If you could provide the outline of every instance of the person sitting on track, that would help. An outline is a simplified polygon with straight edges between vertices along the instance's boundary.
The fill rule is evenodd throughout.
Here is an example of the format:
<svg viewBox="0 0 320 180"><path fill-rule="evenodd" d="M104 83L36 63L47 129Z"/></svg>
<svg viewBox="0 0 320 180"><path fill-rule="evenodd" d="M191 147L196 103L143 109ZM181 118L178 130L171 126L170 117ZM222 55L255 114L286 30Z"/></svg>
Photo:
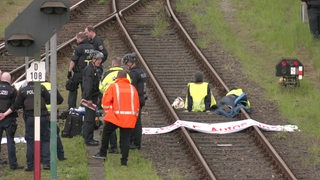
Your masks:
<svg viewBox="0 0 320 180"><path fill-rule="evenodd" d="M210 111L210 109L214 107L216 103L215 99L211 92L209 85L209 83L205 82L203 82L203 73L201 72L196 72L194 75L194 82L192 82L188 83L188 88L185 103L185 109L186 109L190 112L201 112Z"/></svg>
<svg viewBox="0 0 320 180"><path fill-rule="evenodd" d="M243 91L242 89L238 88L234 89L231 89L222 99L218 101L217 108L215 111L215 113L228 117L234 117L239 113L242 108L248 113L251 113L252 110L251 109L249 100L248 100L246 95Z"/></svg>

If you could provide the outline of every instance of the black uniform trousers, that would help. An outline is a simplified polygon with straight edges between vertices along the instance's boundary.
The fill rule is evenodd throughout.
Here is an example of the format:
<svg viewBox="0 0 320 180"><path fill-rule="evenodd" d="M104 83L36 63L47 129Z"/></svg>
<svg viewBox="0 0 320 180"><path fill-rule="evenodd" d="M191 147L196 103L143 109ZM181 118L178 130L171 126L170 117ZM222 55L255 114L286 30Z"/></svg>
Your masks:
<svg viewBox="0 0 320 180"><path fill-rule="evenodd" d="M49 120L49 116L45 115L40 117L40 144L41 154L40 158L42 164L50 165L50 137ZM34 167L34 124L35 120L34 116L31 116L25 115L25 138L27 142L27 155L26 153L27 161L27 167L33 169Z"/></svg>
<svg viewBox="0 0 320 180"><path fill-rule="evenodd" d="M132 131L131 133L130 144L135 145L139 150L141 147L142 131L142 126L141 115L142 107L140 107L138 116L137 121L135 127Z"/></svg>
<svg viewBox="0 0 320 180"><path fill-rule="evenodd" d="M57 127L57 156L59 160L60 160L65 158L64 154L64 150L60 135L60 129L58 125Z"/></svg>
<svg viewBox="0 0 320 180"><path fill-rule="evenodd" d="M121 160L121 164L124 165L126 165L128 160L130 141L130 134L132 130L132 128L123 128L119 127L120 129L120 147L122 156ZM103 129L102 136L100 151L101 156L106 156L108 147L108 143L110 139L111 134L118 128L118 126L114 124L109 122L105 122Z"/></svg>
<svg viewBox="0 0 320 180"><path fill-rule="evenodd" d="M315 6L309 5L308 7L308 11L309 25L310 31L315 38L320 38L320 6Z"/></svg>
<svg viewBox="0 0 320 180"><path fill-rule="evenodd" d="M110 146L111 150L115 150L113 151L117 150L117 138L116 131L114 131L110 136Z"/></svg>
<svg viewBox="0 0 320 180"><path fill-rule="evenodd" d="M92 110L92 109L85 107L85 112L83 126L83 136L85 143L87 143L94 140L93 137L94 137L95 123L96 111ZM99 96L94 96L96 97L92 97L92 101L95 105L97 103L98 97Z"/></svg>
<svg viewBox="0 0 320 180"><path fill-rule="evenodd" d="M7 140L7 145L9 164L11 169L13 169L17 167L18 165L16 155L16 149L14 139L15 132L17 128L16 119L15 117L7 117L0 122L0 145L1 143L2 135L5 130L6 134Z"/></svg>
<svg viewBox="0 0 320 180"><path fill-rule="evenodd" d="M81 91L81 93L83 89L82 86L82 71L77 71L79 72L74 72L72 79L73 79L76 84L77 87L75 91L69 91L68 98L68 103L69 109L71 108L75 108L77 107L77 103L78 89L78 88L80 84Z"/></svg>

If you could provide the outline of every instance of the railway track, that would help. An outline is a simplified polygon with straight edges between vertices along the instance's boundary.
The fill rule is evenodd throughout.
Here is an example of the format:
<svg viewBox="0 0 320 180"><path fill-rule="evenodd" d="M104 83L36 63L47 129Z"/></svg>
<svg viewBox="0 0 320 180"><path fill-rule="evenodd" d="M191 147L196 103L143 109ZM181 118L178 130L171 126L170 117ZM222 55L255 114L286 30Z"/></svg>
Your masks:
<svg viewBox="0 0 320 180"><path fill-rule="evenodd" d="M217 92L216 97L222 97L229 89L216 73L201 53L195 54L200 51L196 49L191 43L182 39L188 39L188 35L181 35L178 31L185 32L178 24L165 18L166 9L155 8L161 6L158 1L153 2L143 9L140 9L132 15L125 16L125 13L121 13L125 20L125 26L129 34L133 34L132 40L141 54L147 61L144 63L147 64L146 71L150 68L149 73L151 79L153 79L152 75L154 75L154 84L158 83L161 88L158 93L167 96L161 98L166 100L167 107L170 111L171 120L185 119L197 122L221 122L221 117L214 114L198 113L187 113L179 111L172 112L168 103L173 101L176 96L182 96L180 90L184 89L186 84L191 80L190 75L194 74L195 70L200 70L205 72L208 80L214 87ZM263 177L270 179L280 179L284 178L295 179L294 175L266 140L258 128L253 128L254 133L249 132L237 133L237 138L227 135L214 139L213 136L196 133L190 133L183 129L181 134L186 143L190 147L198 162L202 163L202 171L208 173L198 178L221 179L231 179L235 178L244 179L259 179ZM160 19L156 19L163 14L164 19L168 22L167 28L163 33L162 37L156 37L152 34L155 26ZM231 151L235 151L236 158L227 153L221 153L221 147L213 142L219 140L227 144L232 144ZM169 0L166 6L162 4L163 7L167 7L172 14ZM276 162L271 160L268 156L275 156ZM260 162L260 167L255 166L256 162ZM271 148L272 153L264 151ZM226 166L229 173L224 172ZM275 167L283 167L281 171ZM230 148L224 147L225 152ZM255 136L252 134L258 134L263 136ZM260 138L260 143L255 140ZM242 162L237 158L243 158ZM246 115L247 119L250 116ZM191 46L192 48L185 48ZM258 174L255 172L262 172Z"/></svg>
<svg viewBox="0 0 320 180"><path fill-rule="evenodd" d="M119 56L129 52L135 51L139 58L139 62L148 74L148 94L149 98L143 110L143 126L160 127L168 125L179 119L189 121L211 123L231 121L213 113L189 113L172 109L170 104L176 97L185 94L187 83L193 80L193 75L196 70L204 71L205 79L213 86L212 90L217 100L221 98L229 89L228 83L234 85L232 81L223 81L219 72L215 70L215 64L220 64L225 59L216 59L217 55L208 61L207 56L194 46L192 38L182 26L172 10L170 1L143 0L130 2L117 0L102 8L110 13L95 22L99 36L106 39L110 57ZM143 136L142 152L153 161L160 175L165 179L169 179L176 174L187 179L297 179L259 129L254 127L242 132L225 135L216 135L191 132L184 128L168 134L152 136ZM58 33L58 42L62 42L58 54L59 64L64 64L70 56L74 39L70 37L64 37ZM85 27L83 21L74 20L72 24L68 24L61 34L71 34ZM77 14L82 15L88 13L93 13L89 9L98 7L89 4L85 9L79 8ZM241 120L250 117L243 111L239 116L231 120ZM162 28L161 24L165 24L165 28ZM224 79L228 79L225 74Z"/></svg>

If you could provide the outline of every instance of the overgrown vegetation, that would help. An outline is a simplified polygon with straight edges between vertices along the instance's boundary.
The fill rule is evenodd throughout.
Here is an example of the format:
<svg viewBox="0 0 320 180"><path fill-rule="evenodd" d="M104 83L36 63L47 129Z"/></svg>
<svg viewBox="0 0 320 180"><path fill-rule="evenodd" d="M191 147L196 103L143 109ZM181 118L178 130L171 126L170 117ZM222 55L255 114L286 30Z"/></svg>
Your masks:
<svg viewBox="0 0 320 180"><path fill-rule="evenodd" d="M168 21L166 19L167 16L164 8L161 8L160 13L159 11L159 7L165 7L164 6L160 2L156 3L151 7L148 7L154 10L153 11L158 13L158 15L155 19L154 24L153 22L154 29L153 27L152 35L158 37L164 36L167 31L167 29L169 26Z"/></svg>

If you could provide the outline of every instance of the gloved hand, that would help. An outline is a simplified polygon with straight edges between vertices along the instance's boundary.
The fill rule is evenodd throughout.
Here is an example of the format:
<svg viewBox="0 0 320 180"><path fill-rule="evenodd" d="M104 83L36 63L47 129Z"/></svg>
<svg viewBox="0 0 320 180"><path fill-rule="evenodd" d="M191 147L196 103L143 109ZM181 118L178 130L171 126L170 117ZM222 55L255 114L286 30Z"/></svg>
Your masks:
<svg viewBox="0 0 320 180"><path fill-rule="evenodd" d="M67 78L70 79L72 77L72 73L73 72L69 71L68 72Z"/></svg>

